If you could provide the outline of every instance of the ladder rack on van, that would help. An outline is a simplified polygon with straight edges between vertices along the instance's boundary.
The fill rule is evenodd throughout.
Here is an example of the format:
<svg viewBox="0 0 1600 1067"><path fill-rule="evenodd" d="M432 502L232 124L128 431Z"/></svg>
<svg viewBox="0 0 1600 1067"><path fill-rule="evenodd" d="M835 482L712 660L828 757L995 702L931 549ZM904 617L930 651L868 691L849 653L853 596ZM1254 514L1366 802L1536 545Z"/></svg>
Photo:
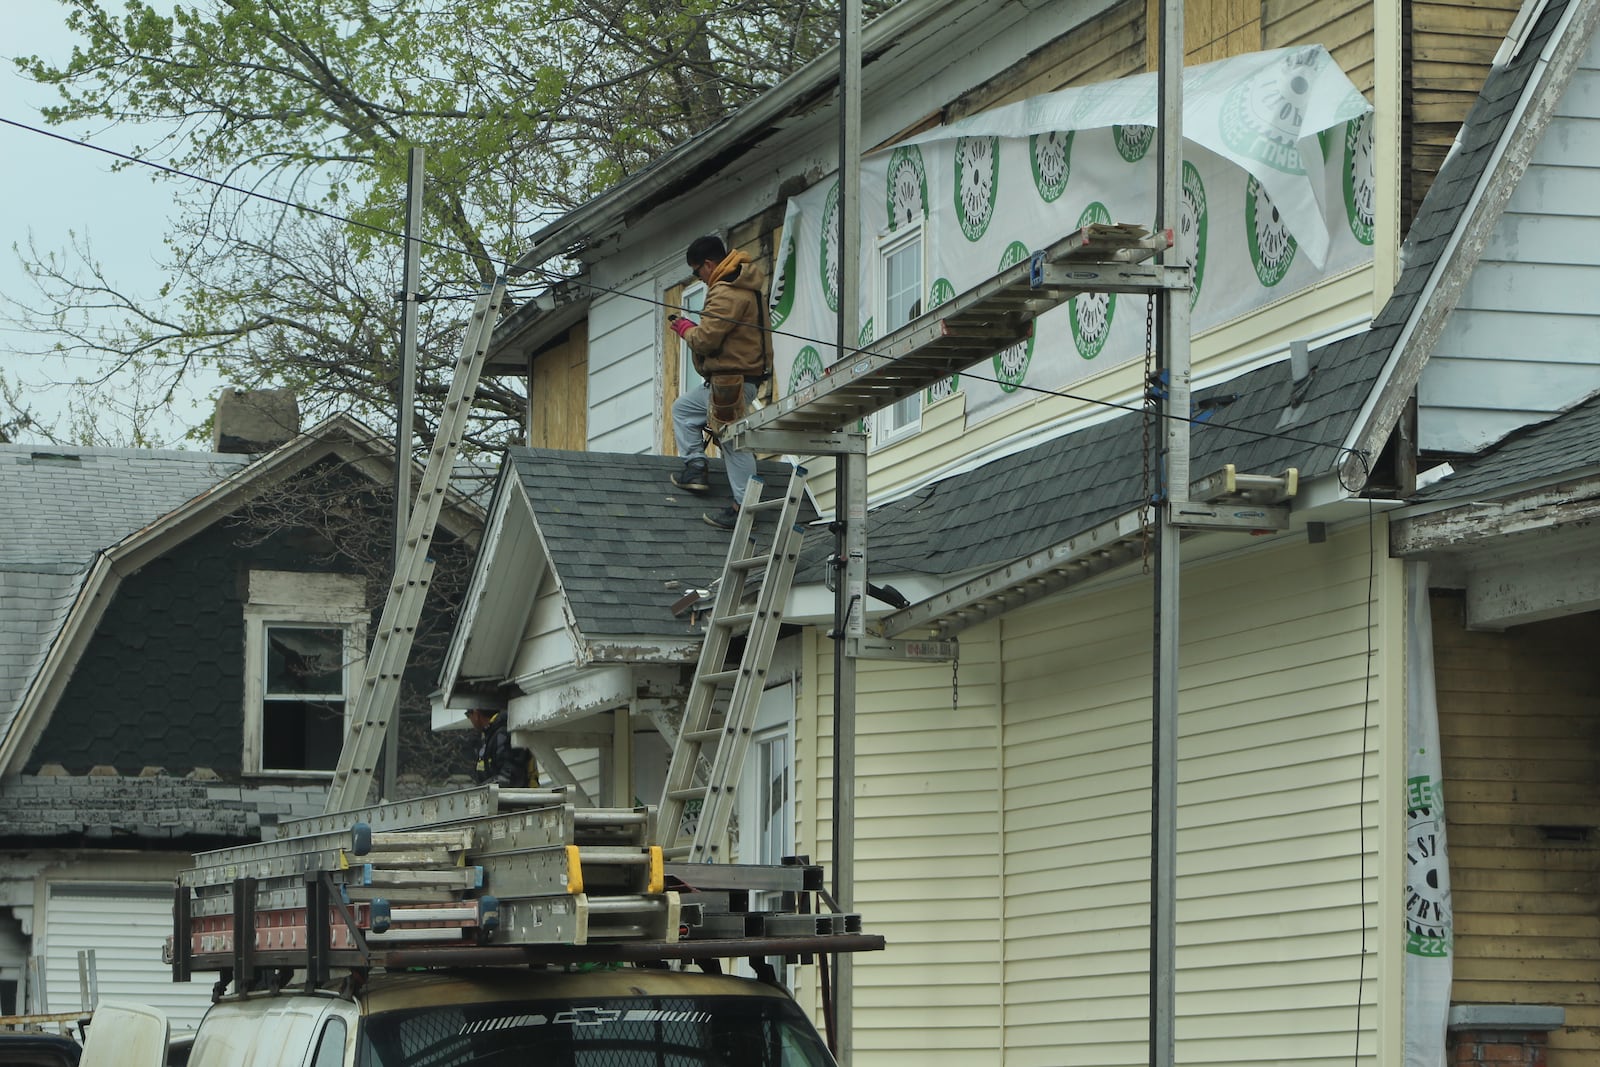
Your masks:
<svg viewBox="0 0 1600 1067"><path fill-rule="evenodd" d="M762 866L664 862L649 808L578 808L561 789L508 789L486 786L283 823L275 840L198 854L177 882L169 959L178 982L201 970L229 972L243 982L263 972L304 968L308 984L320 985L334 968L386 968L722 959L749 956L799 956L880 949L884 938L862 933L859 916L818 909L828 903L820 868L802 863Z"/></svg>

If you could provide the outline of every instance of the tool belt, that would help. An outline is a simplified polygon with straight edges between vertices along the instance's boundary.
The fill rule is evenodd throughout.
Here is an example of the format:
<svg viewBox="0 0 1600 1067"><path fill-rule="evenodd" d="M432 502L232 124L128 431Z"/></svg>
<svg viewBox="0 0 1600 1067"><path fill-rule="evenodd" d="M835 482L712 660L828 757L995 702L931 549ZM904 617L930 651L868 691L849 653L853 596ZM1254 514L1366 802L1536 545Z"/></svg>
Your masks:
<svg viewBox="0 0 1600 1067"><path fill-rule="evenodd" d="M745 395L746 376L740 372L712 374L708 377L709 397L707 420L707 430L716 434L721 428L742 418L746 411Z"/></svg>

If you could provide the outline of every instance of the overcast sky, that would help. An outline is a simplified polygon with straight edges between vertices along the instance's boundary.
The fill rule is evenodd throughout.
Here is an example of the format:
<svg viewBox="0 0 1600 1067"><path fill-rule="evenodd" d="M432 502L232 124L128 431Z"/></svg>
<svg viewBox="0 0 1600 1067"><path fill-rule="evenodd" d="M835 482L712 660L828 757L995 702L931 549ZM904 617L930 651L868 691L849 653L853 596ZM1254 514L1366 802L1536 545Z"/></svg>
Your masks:
<svg viewBox="0 0 1600 1067"><path fill-rule="evenodd" d="M143 295L156 291L162 280L158 267L173 188L169 181L152 182L152 171L134 167L114 173L110 156L0 123L0 294L31 301L33 287L18 266L14 245L26 246L30 236L40 252L67 250L74 234L88 239L110 278L125 290ZM60 63L70 54L73 38L64 28L65 9L55 0L0 0L0 117L123 151L153 136L81 123L59 128L44 125L37 108L55 100L55 90L35 85L15 72L11 57L35 55ZM26 354L49 346L50 339L29 335L8 321L0 321L0 367L8 378L40 391L30 398L44 418L61 418L64 431L69 382L103 373L105 364L86 358L58 359ZM219 382L211 378L177 403L176 418L154 427L159 444L170 447L198 447L181 441L184 431L208 417ZM40 440L25 430L16 436L19 441Z"/></svg>

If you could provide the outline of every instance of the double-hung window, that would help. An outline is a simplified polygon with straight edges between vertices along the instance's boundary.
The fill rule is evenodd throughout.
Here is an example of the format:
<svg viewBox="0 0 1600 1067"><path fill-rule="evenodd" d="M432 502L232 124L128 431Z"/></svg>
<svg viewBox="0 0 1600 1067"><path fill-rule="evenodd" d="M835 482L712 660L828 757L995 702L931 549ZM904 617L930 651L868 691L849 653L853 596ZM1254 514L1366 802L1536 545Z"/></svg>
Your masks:
<svg viewBox="0 0 1600 1067"><path fill-rule="evenodd" d="M922 314L925 279L925 248L923 219L917 218L879 237L877 252L877 298L874 319L874 335L881 338L888 335ZM913 434L920 428L921 394L920 389L874 414L872 418L874 445L882 446Z"/></svg>
<svg viewBox="0 0 1600 1067"><path fill-rule="evenodd" d="M361 675L369 613L365 603L365 582L359 576L319 573L253 571L249 578L249 598L245 606L246 642L243 770L255 774L321 774L335 770L345 736L349 705Z"/></svg>

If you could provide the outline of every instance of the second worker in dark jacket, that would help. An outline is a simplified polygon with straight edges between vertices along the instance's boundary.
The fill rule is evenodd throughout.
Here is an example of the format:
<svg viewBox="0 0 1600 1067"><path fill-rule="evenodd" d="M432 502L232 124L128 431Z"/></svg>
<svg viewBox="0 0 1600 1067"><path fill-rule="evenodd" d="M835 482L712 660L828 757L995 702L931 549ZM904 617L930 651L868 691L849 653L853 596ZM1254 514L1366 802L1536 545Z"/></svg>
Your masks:
<svg viewBox="0 0 1600 1067"><path fill-rule="evenodd" d="M477 763L473 774L478 783L494 783L507 788L525 788L532 785L532 758L527 750L513 746L504 722L503 714L492 709L471 709L465 715L480 734Z"/></svg>

